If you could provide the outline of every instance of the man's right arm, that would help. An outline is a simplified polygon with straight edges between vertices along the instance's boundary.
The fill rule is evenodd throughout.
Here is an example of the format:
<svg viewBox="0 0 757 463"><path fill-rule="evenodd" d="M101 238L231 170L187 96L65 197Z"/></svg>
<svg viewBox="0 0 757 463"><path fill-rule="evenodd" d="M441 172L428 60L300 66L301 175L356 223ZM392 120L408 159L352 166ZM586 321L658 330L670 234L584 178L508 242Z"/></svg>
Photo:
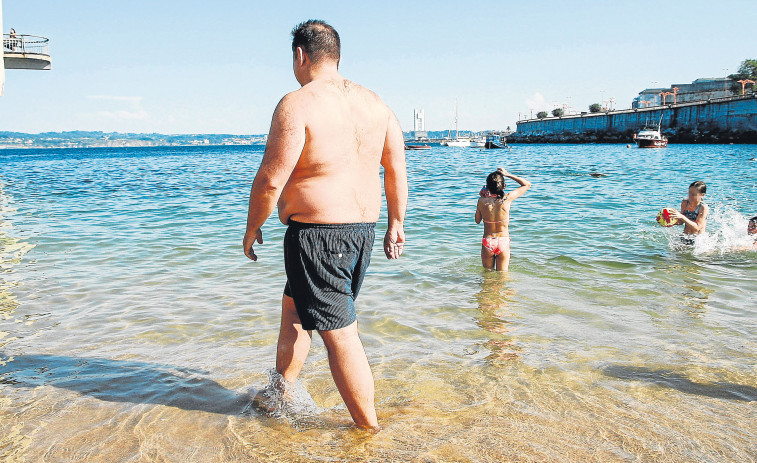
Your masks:
<svg viewBox="0 0 757 463"><path fill-rule="evenodd" d="M250 196L246 231L243 241L244 252L247 257L255 261L257 257L253 251L252 247L255 241L262 243L262 233L260 229L274 209L284 187L298 161L304 147L306 135L304 118L296 103L296 96L289 94L280 101L274 113L263 158L252 185Z"/></svg>
<svg viewBox="0 0 757 463"><path fill-rule="evenodd" d="M384 186L387 203L388 221L388 228L384 240L384 250L388 259L397 259L402 253L405 240L404 229L404 220L407 207L408 195L408 186L403 134L399 123L394 114L389 111L389 119L381 163L384 168Z"/></svg>

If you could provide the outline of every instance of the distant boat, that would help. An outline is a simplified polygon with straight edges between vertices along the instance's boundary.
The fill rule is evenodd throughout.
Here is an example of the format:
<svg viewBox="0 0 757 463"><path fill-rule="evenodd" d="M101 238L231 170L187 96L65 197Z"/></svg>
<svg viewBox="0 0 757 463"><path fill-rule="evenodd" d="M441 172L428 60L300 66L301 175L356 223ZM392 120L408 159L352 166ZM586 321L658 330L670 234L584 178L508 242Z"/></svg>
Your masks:
<svg viewBox="0 0 757 463"><path fill-rule="evenodd" d="M660 129L661 125L662 115L656 127L647 125L635 135L634 133L634 140L639 148L659 148L666 147L668 143L668 139L662 134Z"/></svg>
<svg viewBox="0 0 757 463"><path fill-rule="evenodd" d="M471 147L471 140L467 138L456 137L452 139L446 139L439 143L443 146L456 147Z"/></svg>
<svg viewBox="0 0 757 463"><path fill-rule="evenodd" d="M492 134L487 134L485 145L485 149L510 149L510 148L506 141L506 137L504 135Z"/></svg>
<svg viewBox="0 0 757 463"><path fill-rule="evenodd" d="M458 130L458 108L457 101L456 99L455 114L455 138L446 138L439 143L443 146L454 147L471 147L471 142L470 138L466 137L459 137Z"/></svg>
<svg viewBox="0 0 757 463"><path fill-rule="evenodd" d="M470 141L470 147L473 148L485 148L486 146L486 138L481 136L473 138Z"/></svg>
<svg viewBox="0 0 757 463"><path fill-rule="evenodd" d="M428 145L411 145L405 144L404 148L406 149L404 150L429 150L432 148Z"/></svg>

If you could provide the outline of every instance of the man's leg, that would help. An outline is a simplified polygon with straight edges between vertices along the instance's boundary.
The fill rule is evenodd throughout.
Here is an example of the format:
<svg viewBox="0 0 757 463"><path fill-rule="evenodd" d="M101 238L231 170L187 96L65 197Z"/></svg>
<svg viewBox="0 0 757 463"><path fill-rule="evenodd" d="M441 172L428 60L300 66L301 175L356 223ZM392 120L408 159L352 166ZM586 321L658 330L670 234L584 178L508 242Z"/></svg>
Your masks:
<svg viewBox="0 0 757 463"><path fill-rule="evenodd" d="M319 332L328 351L329 363L335 383L356 425L361 428L378 428L374 402L374 379L363 346L358 335L357 321L344 328Z"/></svg>
<svg viewBox="0 0 757 463"><path fill-rule="evenodd" d="M297 378L303 366L308 355L311 344L312 331L303 330L300 319L296 311L293 299L285 294L282 299L282 312L280 330L278 341L276 363L276 371L283 376L286 381L293 383Z"/></svg>

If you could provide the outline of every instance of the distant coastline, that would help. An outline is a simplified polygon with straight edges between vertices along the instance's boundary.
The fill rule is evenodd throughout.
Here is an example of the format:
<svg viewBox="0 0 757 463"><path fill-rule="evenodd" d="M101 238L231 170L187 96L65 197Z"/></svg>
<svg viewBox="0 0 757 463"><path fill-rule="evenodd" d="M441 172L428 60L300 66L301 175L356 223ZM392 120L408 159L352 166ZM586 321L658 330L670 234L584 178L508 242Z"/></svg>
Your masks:
<svg viewBox="0 0 757 463"><path fill-rule="evenodd" d="M87 148L122 147L179 146L228 145L248 145L265 144L268 135L200 134L183 134L171 135L154 133L144 134L90 131L67 131L65 132L49 132L34 134L15 132L0 132L0 149L33 149L56 148Z"/></svg>
<svg viewBox="0 0 757 463"><path fill-rule="evenodd" d="M79 131L47 132L36 134L18 132L0 131L0 149L91 148L116 147L188 146L216 146L261 145L266 143L268 134L241 135L229 134L180 134L138 133L127 133L92 131ZM450 130L445 131L432 131L428 132L429 139L438 141L450 135ZM405 140L414 140L414 132L404 132ZM472 136L477 132L460 130L460 136Z"/></svg>

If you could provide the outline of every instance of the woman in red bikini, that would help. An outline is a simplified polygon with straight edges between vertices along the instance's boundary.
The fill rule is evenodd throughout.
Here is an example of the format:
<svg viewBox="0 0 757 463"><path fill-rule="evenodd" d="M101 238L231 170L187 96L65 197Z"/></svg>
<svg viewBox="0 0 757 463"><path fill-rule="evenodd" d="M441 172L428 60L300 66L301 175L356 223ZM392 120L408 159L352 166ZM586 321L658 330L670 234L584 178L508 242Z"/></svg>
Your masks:
<svg viewBox="0 0 757 463"><path fill-rule="evenodd" d="M512 201L521 196L531 187L531 183L523 178L510 174L503 168L498 168L498 170L488 175L485 188L480 191L481 197L478 201L475 217L476 224L484 222L484 233L482 242L481 255L483 267L487 269L495 269L501 271L507 271L509 267L510 253L509 220ZM520 185L517 189L505 194L505 177L512 179Z"/></svg>

